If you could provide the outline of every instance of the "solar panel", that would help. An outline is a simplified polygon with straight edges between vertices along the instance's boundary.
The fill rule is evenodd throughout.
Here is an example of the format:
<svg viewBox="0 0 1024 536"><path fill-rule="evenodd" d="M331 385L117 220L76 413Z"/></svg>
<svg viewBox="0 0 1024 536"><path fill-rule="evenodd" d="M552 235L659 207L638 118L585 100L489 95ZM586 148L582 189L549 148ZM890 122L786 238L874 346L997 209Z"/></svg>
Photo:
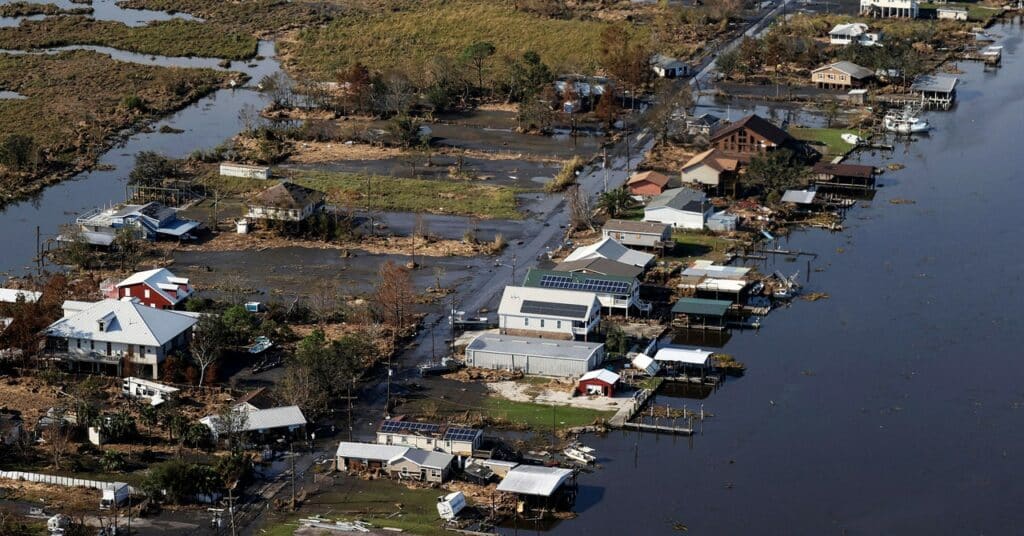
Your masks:
<svg viewBox="0 0 1024 536"><path fill-rule="evenodd" d="M448 428L443 439L457 441L472 441L479 433L476 429L463 428Z"/></svg>
<svg viewBox="0 0 1024 536"><path fill-rule="evenodd" d="M381 425L380 432L385 433L410 433L435 434L441 429L439 425L431 423L423 423L404 421L387 420Z"/></svg>
<svg viewBox="0 0 1024 536"><path fill-rule="evenodd" d="M606 294L628 295L631 285L629 282L617 281L595 278L585 277L577 277L554 275L549 274L541 277L539 287L592 292Z"/></svg>
<svg viewBox="0 0 1024 536"><path fill-rule="evenodd" d="M520 309L521 313L557 316L572 318L585 318L588 310L588 306L582 305L565 304L528 300L524 300Z"/></svg>

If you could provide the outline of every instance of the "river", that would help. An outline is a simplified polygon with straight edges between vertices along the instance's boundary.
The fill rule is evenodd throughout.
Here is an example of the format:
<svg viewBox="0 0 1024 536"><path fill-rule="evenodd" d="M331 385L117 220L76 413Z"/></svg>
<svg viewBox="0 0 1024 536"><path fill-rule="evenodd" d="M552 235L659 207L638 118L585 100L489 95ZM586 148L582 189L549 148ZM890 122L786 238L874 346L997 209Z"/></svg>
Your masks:
<svg viewBox="0 0 1024 536"><path fill-rule="evenodd" d="M264 96L250 87L219 90L176 113L153 124L151 131L134 134L102 156L97 170L82 173L71 179L50 187L31 200L10 204L0 212L0 228L9 230L0 239L3 254L0 258L0 274L20 274L26 271L35 251L35 226L40 226L44 239L55 236L61 224L69 223L75 215L97 206L121 202L125 196L126 177L134 166L135 155L142 151L154 151L176 158L184 157L196 150L214 148L242 130L238 115L246 104L261 109L266 103ZM100 47L63 47L90 49L112 54L117 60L164 66L217 68L217 59L201 58L175 58L137 54ZM248 74L254 83L280 69L272 42L260 41L258 55L264 59L247 62L233 62L231 69ZM181 133L162 133L158 130L165 125L185 131Z"/></svg>
<svg viewBox="0 0 1024 536"><path fill-rule="evenodd" d="M748 365L748 372L702 401L674 399L674 405L703 406L716 416L705 421L703 435L688 439L620 432L584 440L600 452L599 470L580 475L579 518L554 527L553 534L676 534L684 526L693 534L1015 534L1024 522L1024 512L1014 506L1024 494L1019 476L1024 468L1024 389L1020 384L1024 326L1018 311L1024 255L1019 248L1019 204L1024 198L1024 189L1019 180L1019 141L1024 138L1024 108L1019 83L1024 74L1019 26L1003 25L993 29L1006 35L1003 67L996 73L983 72L979 64L964 63L958 104L954 111L927 115L937 129L928 137L898 148L892 160L907 165L905 170L884 173L876 200L852 211L843 232L806 231L794 234L783 247L818 252L807 291L828 292L830 299L797 303L769 315L760 331L735 333L724 349ZM777 260L787 274L806 266ZM865 154L863 162L883 164L889 161ZM892 199L911 200L914 204L891 204Z"/></svg>

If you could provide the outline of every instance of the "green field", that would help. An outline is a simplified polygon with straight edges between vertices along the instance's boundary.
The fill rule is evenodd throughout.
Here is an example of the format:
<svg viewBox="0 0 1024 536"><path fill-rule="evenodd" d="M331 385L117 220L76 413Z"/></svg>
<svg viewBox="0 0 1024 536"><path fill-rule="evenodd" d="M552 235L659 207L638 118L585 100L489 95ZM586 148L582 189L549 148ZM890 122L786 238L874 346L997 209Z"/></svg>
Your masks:
<svg viewBox="0 0 1024 536"><path fill-rule="evenodd" d="M407 533L425 536L451 534L441 527L436 508L437 497L444 492L433 489L409 489L397 482L385 479L369 481L341 476L337 478L335 485L323 493L311 496L302 506L302 514L272 524L258 533L267 536L291 536L298 526L297 519L315 514L320 514L333 520L359 520L371 523L375 527L385 527L401 529Z"/></svg>
<svg viewBox="0 0 1024 536"><path fill-rule="evenodd" d="M556 428L565 428L589 425L601 420L606 420L612 416L614 412L564 406L556 406L527 402L518 402L492 396L484 399L483 404L489 416L526 426L533 430L551 430L553 423Z"/></svg>
<svg viewBox="0 0 1024 536"><path fill-rule="evenodd" d="M735 242L713 234L707 234L700 232L675 230L672 236L675 246L672 251L666 252L665 259L682 261L697 258L706 258L714 260L719 260L723 259L728 248Z"/></svg>
<svg viewBox="0 0 1024 536"><path fill-rule="evenodd" d="M857 132L849 129L825 128L806 128L794 127L788 132L794 137L798 139L824 145L827 156L837 156L844 155L850 151L854 146L841 138L841 135L847 133L858 134ZM822 148L819 144L818 149Z"/></svg>
<svg viewBox="0 0 1024 536"><path fill-rule="evenodd" d="M203 22L176 20L156 22L140 27L131 27L114 21L99 21L80 16L51 17L38 21L24 21L20 26L0 29L0 48L21 50L76 45L110 46L119 49L146 54L173 56L192 56L234 59L244 59L256 55L257 39L250 34Z"/></svg>
<svg viewBox="0 0 1024 536"><path fill-rule="evenodd" d="M426 0L408 4L408 9L382 10L370 14L362 13L339 17L325 27L303 29L294 42L281 43L291 65L300 71L329 77L358 61L372 69L383 70L394 68L420 75L436 56L456 56L469 45L477 41L489 41L496 47L496 55L490 61L492 68L501 65L500 57L516 57L528 50L534 51L557 72L593 72L598 64L600 34L606 23L591 20L546 18L515 10L511 2L496 0Z"/></svg>
<svg viewBox="0 0 1024 536"><path fill-rule="evenodd" d="M492 219L520 219L523 215L516 209L516 195L519 190L509 187L475 184L471 182L397 178L386 176L333 172L305 172L296 174L290 179L296 183L328 193L331 202L340 206L357 210L365 210L368 206L374 211L415 212L470 216ZM266 181L218 177L211 182L226 193L243 194L270 186Z"/></svg>

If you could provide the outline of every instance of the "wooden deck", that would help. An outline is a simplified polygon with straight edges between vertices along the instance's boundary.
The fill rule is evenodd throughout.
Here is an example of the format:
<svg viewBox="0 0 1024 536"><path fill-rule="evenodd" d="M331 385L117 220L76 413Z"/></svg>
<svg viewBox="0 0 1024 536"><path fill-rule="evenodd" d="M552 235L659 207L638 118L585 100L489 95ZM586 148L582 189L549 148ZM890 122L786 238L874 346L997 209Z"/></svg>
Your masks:
<svg viewBox="0 0 1024 536"><path fill-rule="evenodd" d="M678 435L690 436L694 434L694 430L690 428L662 425L655 425L640 423L626 422L623 427L625 429L630 429L640 431Z"/></svg>

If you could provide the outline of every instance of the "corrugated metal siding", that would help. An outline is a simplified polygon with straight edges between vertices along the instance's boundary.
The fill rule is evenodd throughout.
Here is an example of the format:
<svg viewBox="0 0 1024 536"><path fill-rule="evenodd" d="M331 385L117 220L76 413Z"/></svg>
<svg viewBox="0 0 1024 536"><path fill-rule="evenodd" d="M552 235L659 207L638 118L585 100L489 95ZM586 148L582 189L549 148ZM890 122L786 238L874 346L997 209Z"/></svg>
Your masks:
<svg viewBox="0 0 1024 536"><path fill-rule="evenodd" d="M527 374L532 374L565 377L578 377L598 366L603 357L600 351L597 352L586 361L532 356L525 355L467 350L467 364L480 368L499 369L513 369L522 370Z"/></svg>

